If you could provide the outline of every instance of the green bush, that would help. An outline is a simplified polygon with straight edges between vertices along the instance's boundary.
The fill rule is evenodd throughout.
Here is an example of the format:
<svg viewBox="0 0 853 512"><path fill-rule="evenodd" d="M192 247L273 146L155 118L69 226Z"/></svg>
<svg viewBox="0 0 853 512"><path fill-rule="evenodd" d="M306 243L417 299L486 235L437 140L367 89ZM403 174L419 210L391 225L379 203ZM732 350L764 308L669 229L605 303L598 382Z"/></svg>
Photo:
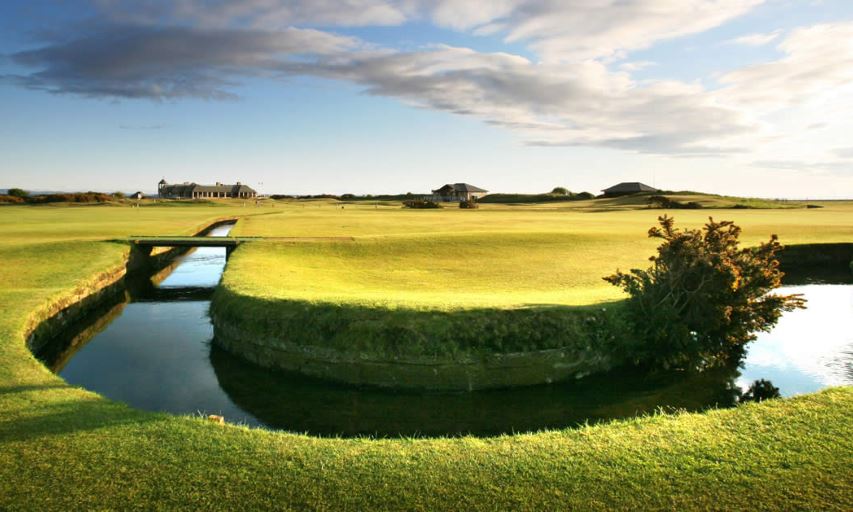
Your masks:
<svg viewBox="0 0 853 512"><path fill-rule="evenodd" d="M464 209L475 209L479 208L479 205L477 201L472 199L473 200L466 200L460 201L459 206L459 208Z"/></svg>
<svg viewBox="0 0 853 512"><path fill-rule="evenodd" d="M755 339L755 331L769 331L783 312L804 306L804 300L798 295L776 295L767 293L780 286L783 274L779 269L777 254L781 248L776 236L755 248L738 249L740 228L729 221L716 222L712 219L700 230L679 230L674 227L674 219L663 215L659 220L660 226L649 229L649 237L663 240L657 255L650 258L652 266L646 270L634 269L628 274L619 272L603 279L629 292L628 315L642 344L636 348L639 359L664 368L706 366L742 357L745 344Z"/></svg>
<svg viewBox="0 0 853 512"><path fill-rule="evenodd" d="M648 204L650 208L677 209L700 209L703 207L700 203L693 201L684 203L674 200L662 195L653 195L648 198Z"/></svg>
<svg viewBox="0 0 853 512"><path fill-rule="evenodd" d="M25 199L17 196L7 195L0 195L0 203L20 204L25 202Z"/></svg>
<svg viewBox="0 0 853 512"><path fill-rule="evenodd" d="M439 203L429 200L406 200L402 202L405 208L420 209L430 209L443 208Z"/></svg>
<svg viewBox="0 0 853 512"><path fill-rule="evenodd" d="M10 188L9 190L8 188L6 195L14 197L23 198L29 197L29 193L27 191L20 188Z"/></svg>

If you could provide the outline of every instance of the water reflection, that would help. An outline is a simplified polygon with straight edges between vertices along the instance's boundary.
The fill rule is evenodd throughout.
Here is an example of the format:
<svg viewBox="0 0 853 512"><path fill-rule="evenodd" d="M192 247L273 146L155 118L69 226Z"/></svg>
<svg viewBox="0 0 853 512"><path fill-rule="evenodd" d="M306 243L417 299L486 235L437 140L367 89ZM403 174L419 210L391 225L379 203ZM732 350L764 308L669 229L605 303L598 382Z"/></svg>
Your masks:
<svg viewBox="0 0 853 512"><path fill-rule="evenodd" d="M853 286L849 285L814 285L783 287L779 293L802 293L808 300L807 309L785 313L774 330L769 333L763 333L749 347L741 377L737 384L744 386L759 378L769 379L779 388L783 396L813 392L826 387L853 383Z"/></svg>
<svg viewBox="0 0 853 512"><path fill-rule="evenodd" d="M454 435L464 433L486 435L563 427L672 409L696 411L711 407L732 407L754 380L767 379L785 396L817 390L830 385L853 384L853 285L810 285L784 288L783 293L805 293L810 308L785 314L778 327L750 346L743 366L717 369L699 374L678 372L649 375L629 368L573 382L517 389L458 393L392 392L335 385L284 372L258 368L210 344L214 333L208 317L210 287L217 283L226 260L224 248L203 248L185 256L172 272L141 283L129 283L129 293L50 345L40 356L67 381L143 409L184 414L222 414L231 422L323 435ZM218 228L213 235L226 235L230 227Z"/></svg>

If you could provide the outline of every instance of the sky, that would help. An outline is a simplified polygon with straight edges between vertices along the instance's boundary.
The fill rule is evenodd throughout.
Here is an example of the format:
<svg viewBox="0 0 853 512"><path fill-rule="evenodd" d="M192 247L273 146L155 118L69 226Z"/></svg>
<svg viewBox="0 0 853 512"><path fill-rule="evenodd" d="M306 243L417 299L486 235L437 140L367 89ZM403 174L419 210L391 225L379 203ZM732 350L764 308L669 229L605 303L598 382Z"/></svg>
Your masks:
<svg viewBox="0 0 853 512"><path fill-rule="evenodd" d="M5 0L0 7L0 186L40 190L156 191L157 181L242 182L264 193L425 193L446 183L466 182L495 192L545 192L557 186L593 193L621 181L639 181L664 189L779 198L853 198L853 2L845 0L279 0Z"/></svg>

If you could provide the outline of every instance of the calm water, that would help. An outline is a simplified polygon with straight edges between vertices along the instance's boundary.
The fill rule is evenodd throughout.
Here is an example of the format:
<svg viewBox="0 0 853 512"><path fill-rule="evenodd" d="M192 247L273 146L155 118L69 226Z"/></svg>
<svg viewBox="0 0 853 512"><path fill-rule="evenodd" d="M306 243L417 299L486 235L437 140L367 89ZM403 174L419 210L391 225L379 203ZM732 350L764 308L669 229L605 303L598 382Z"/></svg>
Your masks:
<svg viewBox="0 0 853 512"><path fill-rule="evenodd" d="M785 396L815 391L830 385L853 384L853 285L810 285L784 288L784 292L803 293L809 301L809 309L786 314L772 333L764 334L751 346L743 366L698 374L674 373L651 377L625 370L568 383L519 389L462 393L402 393L346 387L253 366L211 345L213 330L208 317L209 302L198 288L216 286L225 263L224 248L202 248L184 257L175 270L152 291L140 292L128 303L121 303L88 322L84 330L57 341L53 353L43 359L67 381L139 408L181 414L222 414L230 422L325 435L449 435L468 433L483 435L562 427L674 408L694 410L735 405L739 390L757 379L770 379ZM230 227L217 228L213 236L225 236ZM76 348L55 350L71 343Z"/></svg>

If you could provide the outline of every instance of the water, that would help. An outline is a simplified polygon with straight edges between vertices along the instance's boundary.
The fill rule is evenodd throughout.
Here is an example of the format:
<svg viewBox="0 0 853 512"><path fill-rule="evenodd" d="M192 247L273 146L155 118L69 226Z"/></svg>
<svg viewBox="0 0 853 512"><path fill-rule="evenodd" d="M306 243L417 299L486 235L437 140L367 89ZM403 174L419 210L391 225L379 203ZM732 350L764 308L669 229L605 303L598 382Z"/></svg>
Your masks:
<svg viewBox="0 0 853 512"><path fill-rule="evenodd" d="M235 357L210 344L214 333L208 317L209 293L218 281L225 264L225 248L201 248L183 257L178 267L155 287L142 287L129 302L123 302L83 324L84 329L58 340L50 355L42 354L47 364L73 385L81 386L138 408L182 414L222 414L230 422L323 435L488 435L563 427L666 410L683 409L694 411L735 405L740 391L757 379L770 379L784 397L853 382L853 285L809 285L783 288L782 293L803 293L809 301L809 309L785 314L777 327L751 345L743 366L696 374L680 372L650 376L626 369L573 382L509 390L451 393L394 392L337 385L279 371L263 369ZM231 226L216 229L211 236L226 236Z"/></svg>

